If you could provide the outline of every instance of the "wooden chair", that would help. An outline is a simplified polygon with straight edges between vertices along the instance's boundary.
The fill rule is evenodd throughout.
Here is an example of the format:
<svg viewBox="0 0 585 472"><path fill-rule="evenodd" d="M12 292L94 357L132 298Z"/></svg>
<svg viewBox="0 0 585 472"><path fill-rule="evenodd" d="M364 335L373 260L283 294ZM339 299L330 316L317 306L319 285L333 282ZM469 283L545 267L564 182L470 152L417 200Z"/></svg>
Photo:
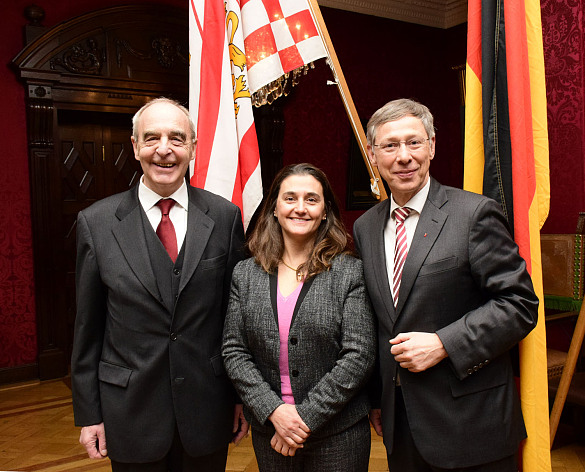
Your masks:
<svg viewBox="0 0 585 472"><path fill-rule="evenodd" d="M549 392L554 394L554 401L550 416L550 442L552 447L564 405L567 400L571 403L585 406L585 372L574 373L580 353L585 333L585 303L582 303L574 330L569 349L565 357L557 351L549 358ZM558 369L559 362L562 362L563 357L565 360L560 377L554 374ZM548 350L547 354L551 355L552 350ZM551 373L555 376L551 379Z"/></svg>
<svg viewBox="0 0 585 472"><path fill-rule="evenodd" d="M585 407L585 372L575 372L585 333L585 302L583 304L585 255L584 244L585 216L582 212L579 217L576 234L541 235L543 282L546 308L556 310L555 314L547 314L545 319L547 323L572 317L577 317L568 352L547 348L547 361L549 384L549 395L555 397L550 415L550 441L552 446L558 427L563 407L567 401Z"/></svg>

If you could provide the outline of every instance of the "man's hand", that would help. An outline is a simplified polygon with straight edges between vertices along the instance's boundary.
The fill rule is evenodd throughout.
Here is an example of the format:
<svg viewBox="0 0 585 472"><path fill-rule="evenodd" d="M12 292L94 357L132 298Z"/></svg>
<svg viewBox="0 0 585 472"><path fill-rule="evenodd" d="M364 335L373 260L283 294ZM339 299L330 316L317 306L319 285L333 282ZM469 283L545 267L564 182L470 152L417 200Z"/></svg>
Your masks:
<svg viewBox="0 0 585 472"><path fill-rule="evenodd" d="M448 356L448 354L443 345L438 335L434 333L413 332L401 333L389 341L392 345L391 349L391 353L400 366L407 369L412 372L422 372L432 367Z"/></svg>
<svg viewBox="0 0 585 472"><path fill-rule="evenodd" d="M271 445L274 450L284 456L294 456L298 448L302 447L302 445L290 446L276 431L271 441Z"/></svg>
<svg viewBox="0 0 585 472"><path fill-rule="evenodd" d="M105 430L103 422L100 424L82 427L79 441L85 448L90 458L95 459L102 459L107 457Z"/></svg>
<svg viewBox="0 0 585 472"><path fill-rule="evenodd" d="M381 409L372 409L369 414L369 418L370 422L378 436L383 436L383 433L381 417Z"/></svg>
<svg viewBox="0 0 585 472"><path fill-rule="evenodd" d="M272 422L278 434L286 443L290 447L299 448L297 447L302 447L302 443L306 440L311 432L298 413L294 405L286 404L282 404L275 409L268 419Z"/></svg>
<svg viewBox="0 0 585 472"><path fill-rule="evenodd" d="M249 428L249 424L245 418L243 412L243 404L236 404L234 408L233 435L232 441L236 446L244 438L248 436Z"/></svg>

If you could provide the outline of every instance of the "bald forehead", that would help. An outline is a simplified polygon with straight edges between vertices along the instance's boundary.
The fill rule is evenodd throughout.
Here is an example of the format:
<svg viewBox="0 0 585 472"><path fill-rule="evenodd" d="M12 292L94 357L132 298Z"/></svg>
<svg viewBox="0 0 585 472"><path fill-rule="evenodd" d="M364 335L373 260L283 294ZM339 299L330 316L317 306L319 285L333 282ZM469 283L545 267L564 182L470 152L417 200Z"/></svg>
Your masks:
<svg viewBox="0 0 585 472"><path fill-rule="evenodd" d="M180 135L189 140L193 139L191 132L189 119L183 111L172 103L162 102L151 105L144 110L138 119L138 136L140 140L146 136L159 133L162 131L176 135Z"/></svg>

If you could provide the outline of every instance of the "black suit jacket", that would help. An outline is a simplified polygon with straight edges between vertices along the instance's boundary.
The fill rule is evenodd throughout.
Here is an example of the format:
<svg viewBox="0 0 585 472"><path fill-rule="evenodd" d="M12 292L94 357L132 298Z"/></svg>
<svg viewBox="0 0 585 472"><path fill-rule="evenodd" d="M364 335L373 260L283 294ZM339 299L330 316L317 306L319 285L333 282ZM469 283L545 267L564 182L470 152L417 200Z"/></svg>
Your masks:
<svg viewBox="0 0 585 472"><path fill-rule="evenodd" d="M76 425L83 426L104 422L109 457L120 462L150 462L161 458L169 451L176 422L183 444L191 456L204 455L215 451L230 441L235 393L223 369L220 347L232 269L242 259L243 231L240 211L235 205L206 191L188 186L189 204L182 273L174 273L180 280L177 298L173 306L160 292L147 248L145 232L153 231L139 202L137 187L97 202L79 214L77 226L78 249L76 270L77 308L72 365L73 404Z"/></svg>
<svg viewBox="0 0 585 472"><path fill-rule="evenodd" d="M528 274L497 203L485 197L442 185L431 178L429 195L422 211L403 271L398 306L394 308L386 270L383 231L389 215L390 199L380 203L357 220L354 227L356 245L363 259L366 283L378 320L379 355L382 390L380 394L385 444L390 455L393 444L395 381L398 371L409 423L415 443L424 459L435 466L445 468L467 467L496 460L512 454L526 435L514 380L509 352L536 324L538 301ZM450 357L424 372L414 373L399 367L391 354L389 340L399 333L412 331L437 332Z"/></svg>

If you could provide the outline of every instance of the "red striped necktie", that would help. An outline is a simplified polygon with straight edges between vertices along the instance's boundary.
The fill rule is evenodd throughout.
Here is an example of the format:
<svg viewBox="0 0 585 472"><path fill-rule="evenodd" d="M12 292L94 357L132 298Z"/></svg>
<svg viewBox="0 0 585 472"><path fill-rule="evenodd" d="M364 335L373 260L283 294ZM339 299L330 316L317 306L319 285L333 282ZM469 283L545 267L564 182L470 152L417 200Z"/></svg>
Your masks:
<svg viewBox="0 0 585 472"><path fill-rule="evenodd" d="M156 233L174 263L177 259L178 251L176 234L174 226L169 216L169 212L176 202L172 199L161 199L157 204L160 208L162 213L161 220L156 230Z"/></svg>
<svg viewBox="0 0 585 472"><path fill-rule="evenodd" d="M398 299L402 273L404 265L408 252L407 236L404 222L410 214L412 210L406 207L399 207L394 210L394 216L396 223L396 230L395 249L392 288L392 295L395 307L396 307Z"/></svg>

